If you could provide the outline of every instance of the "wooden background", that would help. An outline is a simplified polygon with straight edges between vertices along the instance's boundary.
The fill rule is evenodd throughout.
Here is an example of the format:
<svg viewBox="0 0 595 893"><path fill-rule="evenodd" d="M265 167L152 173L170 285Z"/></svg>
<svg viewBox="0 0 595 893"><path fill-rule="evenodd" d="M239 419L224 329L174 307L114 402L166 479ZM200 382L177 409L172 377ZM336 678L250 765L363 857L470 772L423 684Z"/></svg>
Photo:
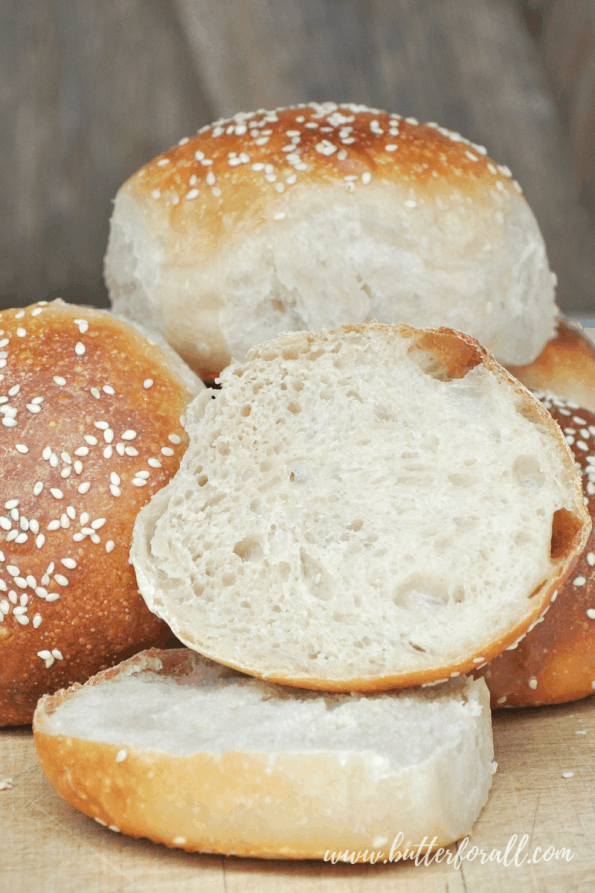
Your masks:
<svg viewBox="0 0 595 893"><path fill-rule="evenodd" d="M102 270L111 202L120 184L144 162L216 117L244 110L315 100L361 102L443 124L484 145L498 162L508 164L523 187L544 232L552 266L559 276L558 302L565 311L595 316L595 0L281 0L50 0L2 0L0 11L0 308L60 295L69 300L107 306Z"/></svg>

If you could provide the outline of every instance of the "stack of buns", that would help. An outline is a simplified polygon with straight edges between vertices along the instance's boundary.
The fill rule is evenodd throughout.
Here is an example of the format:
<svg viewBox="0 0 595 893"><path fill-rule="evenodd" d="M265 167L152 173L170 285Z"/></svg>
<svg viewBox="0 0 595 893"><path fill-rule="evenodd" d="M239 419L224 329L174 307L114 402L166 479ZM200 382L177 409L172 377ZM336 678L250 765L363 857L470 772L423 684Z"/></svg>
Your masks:
<svg viewBox="0 0 595 893"><path fill-rule="evenodd" d="M137 515L130 555L143 601L189 649L148 651L67 690L41 698L33 722L42 767L63 797L103 826L185 849L277 858L323 858L332 851L384 852L399 830L405 846L443 847L469 831L488 795L494 767L489 705L544 703L585 696L595 684L595 659L577 683L554 617L576 616L572 641L590 645L589 603L575 610L574 593L586 587L595 552L584 551L591 532L590 506L575 458L595 433L595 418L557 396L534 397L519 381L547 388L551 357L563 368L571 351L583 352L575 383L587 393L594 353L588 342L555 317L554 282L538 227L509 171L489 160L483 149L440 127L370 109L329 103L241 115L208 127L139 170L117 194L106 261L106 275L115 311L163 336L202 378L221 387L200 392L183 417L178 471Z"/></svg>

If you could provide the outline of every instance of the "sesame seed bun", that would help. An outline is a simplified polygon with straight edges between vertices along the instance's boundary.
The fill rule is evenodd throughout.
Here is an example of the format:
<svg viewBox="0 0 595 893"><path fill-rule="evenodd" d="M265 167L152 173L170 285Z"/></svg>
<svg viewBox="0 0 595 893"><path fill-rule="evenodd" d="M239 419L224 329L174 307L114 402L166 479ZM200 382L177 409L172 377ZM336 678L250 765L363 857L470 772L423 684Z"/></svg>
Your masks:
<svg viewBox="0 0 595 893"><path fill-rule="evenodd" d="M562 319L558 319L554 336L546 345L538 357L531 363L521 366L509 366L509 371L519 379L524 385L532 390L550 391L559 396L595 412L595 347L586 335L577 327Z"/></svg>
<svg viewBox="0 0 595 893"><path fill-rule="evenodd" d="M537 621L522 641L490 662L481 672L490 690L492 707L518 707L567 702L593 695L595 688L595 534L593 530L570 576L561 586L547 615ZM595 514L595 413L550 393L539 393L538 397L560 426L582 473L584 501L592 518Z"/></svg>
<svg viewBox="0 0 595 893"><path fill-rule="evenodd" d="M448 326L472 334L502 362L520 364L533 360L553 333L555 316L554 287L540 230L510 171L487 158L485 150L440 127L361 106L313 103L292 108L244 113L205 128L144 166L121 187L116 198L104 271L114 308L135 320L150 321L201 376L212 379L233 357L242 362L248 349L285 331L326 329L373 320L422 326Z"/></svg>
<svg viewBox="0 0 595 893"><path fill-rule="evenodd" d="M164 349L137 330L107 312L69 305L59 300L0 312L0 725L30 723L39 696L88 677L151 644L164 642L169 632L164 624L150 613L138 592L134 571L128 560L135 515L174 474L188 442L180 418L192 396L204 387L169 348Z"/></svg>

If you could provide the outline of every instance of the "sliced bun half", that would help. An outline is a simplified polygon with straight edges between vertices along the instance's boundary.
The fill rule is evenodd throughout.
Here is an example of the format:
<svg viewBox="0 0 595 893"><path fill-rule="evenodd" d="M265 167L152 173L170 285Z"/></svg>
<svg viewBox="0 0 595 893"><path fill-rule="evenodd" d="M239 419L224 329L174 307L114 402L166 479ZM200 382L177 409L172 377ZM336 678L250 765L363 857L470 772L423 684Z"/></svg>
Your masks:
<svg viewBox="0 0 595 893"><path fill-rule="evenodd" d="M592 531L572 573L559 589L557 597L546 616L539 619L521 642L505 651L480 671L489 686L493 707L522 707L573 701L595 693L595 532ZM584 499L592 518L595 513L595 414L571 401L565 400L551 393L541 393L539 398L562 428L582 474Z"/></svg>
<svg viewBox="0 0 595 893"><path fill-rule="evenodd" d="M233 357L243 361L249 348L289 330L319 330L368 321L457 328L473 335L502 362L519 364L533 361L553 333L556 311L553 283L539 226L508 169L490 160L482 148L441 127L362 106L313 103L292 108L246 113L213 124L146 164L123 185L116 196L104 273L115 310L141 322L153 324L202 377L213 378Z"/></svg>
<svg viewBox="0 0 595 893"><path fill-rule="evenodd" d="M34 718L35 744L45 773L61 796L76 808L112 830L189 850L272 858L323 858L334 851L382 852L387 860L394 837L402 833L402 849L422 843L443 846L469 832L488 796L494 766L488 693L483 680L459 679L431 689L368 696L324 695L267 684L235 673L186 650L145 652L79 686L41 699Z"/></svg>
<svg viewBox="0 0 595 893"><path fill-rule="evenodd" d="M164 618L181 641L213 659L256 676L293 685L337 691L372 691L433 682L467 672L490 659L518 639L546 609L586 542L590 527L579 476L567 443L549 413L472 338L452 331L371 324L317 333L293 333L253 349L245 365L233 364L223 372L221 392L197 397L188 414L189 449L174 480L138 515L131 552L139 587L151 610Z"/></svg>

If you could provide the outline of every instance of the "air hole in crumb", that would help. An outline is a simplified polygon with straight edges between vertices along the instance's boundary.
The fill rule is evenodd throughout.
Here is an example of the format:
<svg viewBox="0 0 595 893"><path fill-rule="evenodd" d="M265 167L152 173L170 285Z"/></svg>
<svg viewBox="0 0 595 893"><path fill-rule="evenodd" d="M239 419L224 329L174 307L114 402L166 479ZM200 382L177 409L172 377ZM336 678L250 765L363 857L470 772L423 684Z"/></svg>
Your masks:
<svg viewBox="0 0 595 893"><path fill-rule="evenodd" d="M227 572L223 574L221 579L222 585L226 587L231 586L236 582L236 575L230 572Z"/></svg>
<svg viewBox="0 0 595 893"><path fill-rule="evenodd" d="M208 477L205 475L198 479L198 484L200 487L204 487L208 482Z"/></svg>
<svg viewBox="0 0 595 893"><path fill-rule="evenodd" d="M357 532L362 529L364 521L359 519L358 520L354 520L351 524L348 525L347 529L352 531Z"/></svg>
<svg viewBox="0 0 595 893"><path fill-rule="evenodd" d="M563 508L554 512L552 523L552 531L550 553L552 560L557 561L564 560L571 553L578 538L580 537L582 526L578 518L571 512Z"/></svg>
<svg viewBox="0 0 595 893"><path fill-rule="evenodd" d="M285 313L285 306L283 302L279 299L273 299L271 302L272 307L277 311L281 313Z"/></svg>
<svg viewBox="0 0 595 893"><path fill-rule="evenodd" d="M281 612L281 608L279 605L275 604L276 605L273 605L271 610L275 613L279 613Z"/></svg>
<svg viewBox="0 0 595 893"><path fill-rule="evenodd" d="M540 489L545 484L545 476L541 470L538 460L534 456L518 456L513 465L513 474L518 484L525 489Z"/></svg>
<svg viewBox="0 0 595 893"><path fill-rule="evenodd" d="M233 551L243 561L249 561L256 562L262 560L263 554L263 549L259 540L253 536L248 536L235 544Z"/></svg>
<svg viewBox="0 0 595 893"><path fill-rule="evenodd" d="M251 406L249 405L245 405L242 409L240 414L244 417L248 417L250 415L251 411Z"/></svg>
<svg viewBox="0 0 595 893"><path fill-rule="evenodd" d="M300 404L296 401L291 401L288 405L287 407L288 411L294 414L299 414L302 410Z"/></svg>
<svg viewBox="0 0 595 893"><path fill-rule="evenodd" d="M222 441L218 443L217 448L220 455L226 456L230 454L230 448L229 443L225 442L226 441Z"/></svg>
<svg viewBox="0 0 595 893"><path fill-rule="evenodd" d="M407 643L415 650L419 652L426 653L426 649L410 641Z"/></svg>
<svg viewBox="0 0 595 893"><path fill-rule="evenodd" d="M453 486L464 488L470 487L477 483L477 476L470 474L462 474L451 474L447 476L449 480Z"/></svg>
<svg viewBox="0 0 595 893"><path fill-rule="evenodd" d="M428 613L434 613L445 608L449 600L448 591L440 582L418 574L414 576L396 590L393 600L396 606L418 613L422 611Z"/></svg>
<svg viewBox="0 0 595 893"><path fill-rule="evenodd" d="M482 360L480 351L472 345L467 343L459 336L442 331L426 331L416 337L407 353L410 360L417 365L424 374L441 381L447 381L464 378L472 369L481 364Z"/></svg>
<svg viewBox="0 0 595 893"><path fill-rule="evenodd" d="M242 600L241 602L240 600L240 605L242 608L249 609L251 608L251 604L250 603L248 600Z"/></svg>
<svg viewBox="0 0 595 893"><path fill-rule="evenodd" d="M278 564L278 571L281 578L285 583L289 578L291 568L289 563L283 561Z"/></svg>
<svg viewBox="0 0 595 893"><path fill-rule="evenodd" d="M350 397L355 399L361 403L363 404L364 402L363 398L361 396L358 392L353 389L351 389L347 391L347 397Z"/></svg>
<svg viewBox="0 0 595 893"><path fill-rule="evenodd" d="M286 360L297 360L300 355L300 345L293 345L285 348L282 352L282 358Z"/></svg>

